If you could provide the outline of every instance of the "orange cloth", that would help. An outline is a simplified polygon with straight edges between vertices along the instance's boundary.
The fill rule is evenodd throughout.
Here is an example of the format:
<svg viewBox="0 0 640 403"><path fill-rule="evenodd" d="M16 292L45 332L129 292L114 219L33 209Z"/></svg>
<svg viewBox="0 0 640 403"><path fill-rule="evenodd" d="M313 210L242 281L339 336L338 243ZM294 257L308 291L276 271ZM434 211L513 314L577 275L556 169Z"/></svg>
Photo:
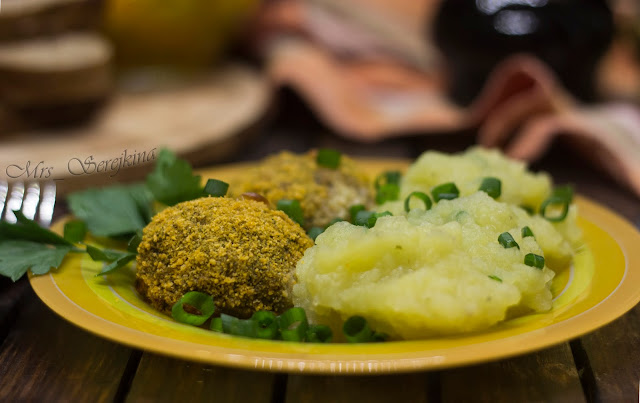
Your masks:
<svg viewBox="0 0 640 403"><path fill-rule="evenodd" d="M587 155L640 197L640 110L637 106L620 104L589 106L578 103L567 93L549 68L532 56L516 55L497 66L480 94L469 107L463 108L452 103L445 95L446 72L436 50L429 44L427 27L434 16L438 0L354 0L347 2L336 0L272 0L265 5L257 25L256 42L266 61L269 74L276 86L288 86L299 92L321 119L338 133L355 140L369 142L407 134L455 131L478 128L478 142L489 147L505 147L506 153L517 158L533 160L543 155L555 136L565 135L580 149L589 144Z"/></svg>

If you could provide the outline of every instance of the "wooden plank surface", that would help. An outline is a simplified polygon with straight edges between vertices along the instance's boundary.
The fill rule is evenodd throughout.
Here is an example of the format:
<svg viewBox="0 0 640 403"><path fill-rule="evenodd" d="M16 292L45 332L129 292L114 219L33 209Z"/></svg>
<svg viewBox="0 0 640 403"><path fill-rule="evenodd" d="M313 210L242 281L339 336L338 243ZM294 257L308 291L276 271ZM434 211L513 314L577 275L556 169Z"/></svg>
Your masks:
<svg viewBox="0 0 640 403"><path fill-rule="evenodd" d="M557 346L534 353L489 363L457 368L443 371L441 375L442 398L443 402L463 402L467 401L482 402L584 402L585 400L578 373L574 364L571 350L567 342Z"/></svg>
<svg viewBox="0 0 640 403"><path fill-rule="evenodd" d="M632 311L610 324L595 332L586 335L579 340L576 349L583 349L576 351L576 360L587 378L585 384L585 391L590 401L611 402L637 402L640 395L639 389L640 377L640 305L637 305Z"/></svg>
<svg viewBox="0 0 640 403"><path fill-rule="evenodd" d="M273 387L276 375L267 373L220 367L185 361L149 353L144 353L136 372L126 402L204 402L209 401L219 403L251 402L260 403L268 403L272 401Z"/></svg>
<svg viewBox="0 0 640 403"><path fill-rule="evenodd" d="M23 303L19 305L18 319L9 331L0 349L0 401L6 402L25 401L52 402L56 401L105 402L113 401L117 394L121 378L131 353L130 349L92 335L68 323L56 315L40 301L30 287Z"/></svg>
<svg viewBox="0 0 640 403"><path fill-rule="evenodd" d="M429 401L429 377L434 375L427 373L417 373L413 374L407 374L380 376L313 376L289 375L286 390L286 403L324 403L328 402L341 403L366 402L371 403L397 403L401 402L422 403Z"/></svg>

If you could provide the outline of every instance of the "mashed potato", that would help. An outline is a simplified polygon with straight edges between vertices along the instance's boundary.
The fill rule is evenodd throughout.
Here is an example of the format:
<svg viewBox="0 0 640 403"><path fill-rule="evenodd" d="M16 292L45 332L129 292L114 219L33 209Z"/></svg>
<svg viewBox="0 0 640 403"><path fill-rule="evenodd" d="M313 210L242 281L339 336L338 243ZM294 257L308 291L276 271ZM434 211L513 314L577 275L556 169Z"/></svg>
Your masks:
<svg viewBox="0 0 640 403"><path fill-rule="evenodd" d="M477 147L473 147L463 153L455 154L448 154L432 151L425 152L411 166L402 178L399 200L386 203L377 207L377 211L389 211L394 215L406 215L403 204L407 195L414 191L419 191L429 194L432 188L445 182L454 182L458 188L461 196L467 196L477 192L484 178L495 177L501 181L501 194L496 200L515 206L528 208L536 213L541 205L552 193L552 184L550 176L545 173L533 173L528 171L525 163L508 158L498 151ZM576 223L577 215L576 206L572 205L566 219L559 223L551 223L558 233L549 232L549 238L540 239L540 244L550 262L550 267L563 269L568 262L568 258L560 258L554 253L559 249L565 249L565 255L569 248L576 249L582 245L582 234ZM538 228L543 225L548 228L549 222L537 215L532 225Z"/></svg>
<svg viewBox="0 0 640 403"><path fill-rule="evenodd" d="M469 196L439 202L429 211L414 209L406 216L383 216L371 230L344 222L333 225L317 238L315 246L307 250L296 267L297 283L293 288L294 304L304 307L316 322L337 325L351 315L362 315L372 323L372 327L398 338L411 339L485 329L516 313L545 311L551 308L552 298L549 285L555 273L546 266L542 269L524 265L524 256L528 253L555 257L559 261L570 259L572 250L548 222L530 216L518 207L493 200L482 191ZM504 248L498 241L498 235L507 231L513 236L520 248ZM521 238L521 228L526 225L533 230L535 237Z"/></svg>
<svg viewBox="0 0 640 403"><path fill-rule="evenodd" d="M473 147L461 154L447 154L431 151L423 153L411 166L404 176L402 182L401 190L404 197L415 190L422 191L429 190L433 187L446 182L454 182L459 189L462 196L470 195L477 191L484 177L495 177L500 179L502 183L502 193L498 200L503 202L535 209L551 194L551 178L545 173L534 174L528 171L525 163L509 159L497 150L490 150L477 147Z"/></svg>

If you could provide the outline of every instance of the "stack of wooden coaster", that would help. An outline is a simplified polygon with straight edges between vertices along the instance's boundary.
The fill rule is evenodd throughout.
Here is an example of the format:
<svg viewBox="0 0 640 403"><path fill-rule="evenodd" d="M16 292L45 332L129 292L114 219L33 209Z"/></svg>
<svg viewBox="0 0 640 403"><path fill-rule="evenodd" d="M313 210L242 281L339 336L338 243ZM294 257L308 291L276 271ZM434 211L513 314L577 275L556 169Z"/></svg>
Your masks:
<svg viewBox="0 0 640 403"><path fill-rule="evenodd" d="M2 0L2 8L0 12L0 133L46 126L64 126L88 120L103 103L111 92L113 81L111 70L112 48L106 40L96 33L100 19L101 3L94 0Z"/></svg>

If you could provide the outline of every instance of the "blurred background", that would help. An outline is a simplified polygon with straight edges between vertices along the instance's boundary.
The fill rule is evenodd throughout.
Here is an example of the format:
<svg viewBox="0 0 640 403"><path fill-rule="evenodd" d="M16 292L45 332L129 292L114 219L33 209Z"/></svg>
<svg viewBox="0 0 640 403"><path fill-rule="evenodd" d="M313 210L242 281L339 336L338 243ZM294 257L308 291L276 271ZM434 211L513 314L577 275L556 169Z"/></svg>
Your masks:
<svg viewBox="0 0 640 403"><path fill-rule="evenodd" d="M283 148L300 151L319 146L333 147L358 156L404 157L408 140L417 154L429 148L456 150L475 144L501 148L514 157L536 162L556 147L600 171L640 197L640 4L633 0L169 0L2 0L0 15L0 180L58 180L60 191L140 178L150 169L151 155L166 145L198 166L255 159Z"/></svg>

